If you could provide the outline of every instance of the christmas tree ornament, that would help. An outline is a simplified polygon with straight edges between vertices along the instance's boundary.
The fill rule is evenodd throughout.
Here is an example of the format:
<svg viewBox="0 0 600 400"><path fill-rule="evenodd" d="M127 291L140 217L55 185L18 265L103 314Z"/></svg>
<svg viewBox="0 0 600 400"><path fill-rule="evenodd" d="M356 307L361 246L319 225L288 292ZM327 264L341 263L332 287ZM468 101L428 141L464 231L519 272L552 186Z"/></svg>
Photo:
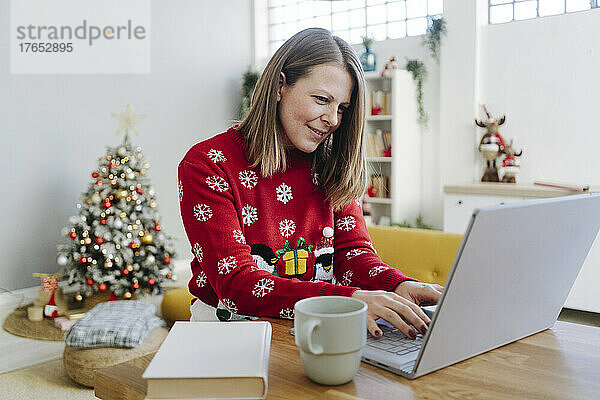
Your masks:
<svg viewBox="0 0 600 400"><path fill-rule="evenodd" d="M83 295L82 297L81 293L77 293L74 297L74 301L79 302L83 301Z"/></svg>
<svg viewBox="0 0 600 400"><path fill-rule="evenodd" d="M155 228L154 226L155 231L160 231L161 229L161 228L160 224L155 224Z"/></svg>
<svg viewBox="0 0 600 400"><path fill-rule="evenodd" d="M100 245L104 243L104 239L101 237L97 237L96 239L96 243Z"/></svg>
<svg viewBox="0 0 600 400"><path fill-rule="evenodd" d="M117 299L116 294L115 296L114 291L109 298L108 301L116 301Z"/></svg>
<svg viewBox="0 0 600 400"><path fill-rule="evenodd" d="M107 220L103 218L103 219L100 220L100 224L102 225L106 225L107 224Z"/></svg>
<svg viewBox="0 0 600 400"><path fill-rule="evenodd" d="M77 233L73 231L69 233L69 237L74 239L75 238L77 237Z"/></svg>
<svg viewBox="0 0 600 400"><path fill-rule="evenodd" d="M107 289L107 285L103 282L98 285L98 290L101 291L105 291Z"/></svg>
<svg viewBox="0 0 600 400"><path fill-rule="evenodd" d="M142 115L138 115L134 114L133 109L129 103L126 108L125 112L118 114L112 114L112 116L118 119L119 123L119 127L117 131L117 134L124 132L125 136L124 142L128 142L129 137L128 136L130 131L135 132L136 136L139 135L137 124L146 117ZM127 151L124 153L127 154Z"/></svg>
<svg viewBox="0 0 600 400"><path fill-rule="evenodd" d="M97 178L99 175L95 170L92 174L93 179L94 178Z"/></svg>
<svg viewBox="0 0 600 400"><path fill-rule="evenodd" d="M124 293L123 297L127 299L130 299L132 296L132 294L128 291Z"/></svg>
<svg viewBox="0 0 600 400"><path fill-rule="evenodd" d="M94 280L90 278L89 277L86 281L86 284L90 286L94 285Z"/></svg>
<svg viewBox="0 0 600 400"><path fill-rule="evenodd" d="M163 263L166 264L170 264L171 260L171 257L168 255L166 255L163 259Z"/></svg>
<svg viewBox="0 0 600 400"><path fill-rule="evenodd" d="M107 269L108 269L112 268L113 264L110 260L106 260L104 264L104 268Z"/></svg>
<svg viewBox="0 0 600 400"><path fill-rule="evenodd" d="M152 244L153 240L153 235L148 233L143 236L142 241L145 244Z"/></svg>
<svg viewBox="0 0 600 400"><path fill-rule="evenodd" d="M57 257L57 261L58 265L63 266L65 266L66 265L68 260L66 256L62 254L61 254Z"/></svg>
<svg viewBox="0 0 600 400"><path fill-rule="evenodd" d="M84 244L87 245L91 244L91 239L89 237L85 237L87 238L83 239Z"/></svg>

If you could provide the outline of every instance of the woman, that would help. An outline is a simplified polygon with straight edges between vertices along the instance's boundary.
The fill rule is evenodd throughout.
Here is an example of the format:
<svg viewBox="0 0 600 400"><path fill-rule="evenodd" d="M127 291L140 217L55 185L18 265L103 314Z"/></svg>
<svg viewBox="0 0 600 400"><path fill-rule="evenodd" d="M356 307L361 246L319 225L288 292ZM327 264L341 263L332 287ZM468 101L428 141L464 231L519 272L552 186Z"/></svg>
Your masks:
<svg viewBox="0 0 600 400"><path fill-rule="evenodd" d="M424 302L436 303L442 290L440 286L416 282L381 261L371 243L358 199L364 191L366 183L366 168L363 139L365 83L363 70L354 50L343 40L320 28L310 28L297 33L279 48L268 63L256 86L249 115L238 125L191 148L179 165L179 186L182 218L194 255L191 265L193 276L189 284L190 292L200 299L192 304L192 320L202 320L202 311L224 308L218 314L225 319L230 315L293 318L294 302L306 297L326 295L353 296L368 303L367 325L370 333L378 338L382 332L374 321L381 317L394 325L410 338L416 338L418 331L424 334L430 321L417 304Z"/></svg>

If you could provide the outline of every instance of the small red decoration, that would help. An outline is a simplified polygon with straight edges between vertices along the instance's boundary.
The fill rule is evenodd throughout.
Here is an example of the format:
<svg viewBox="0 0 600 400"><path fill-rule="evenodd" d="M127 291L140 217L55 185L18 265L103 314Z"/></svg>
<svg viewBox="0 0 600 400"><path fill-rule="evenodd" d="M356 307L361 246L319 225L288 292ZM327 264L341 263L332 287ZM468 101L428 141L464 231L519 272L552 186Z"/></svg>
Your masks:
<svg viewBox="0 0 600 400"><path fill-rule="evenodd" d="M84 257L83 257L79 259L79 263L82 264L86 262L88 260Z"/></svg>
<svg viewBox="0 0 600 400"><path fill-rule="evenodd" d="M116 301L117 299L117 298L114 293L112 293L108 300L109 301Z"/></svg>
<svg viewBox="0 0 600 400"><path fill-rule="evenodd" d="M163 259L164 264L170 264L171 260L171 257L167 255L167 257L166 255Z"/></svg>
<svg viewBox="0 0 600 400"><path fill-rule="evenodd" d="M105 203L104 201L104 206L105 208L109 208L111 206L111 202L110 201L106 201Z"/></svg>
<svg viewBox="0 0 600 400"><path fill-rule="evenodd" d="M112 169L116 167L116 164L115 164L111 162L109 165L109 168Z"/></svg>
<svg viewBox="0 0 600 400"><path fill-rule="evenodd" d="M135 282L137 283L134 283L131 285L132 289L138 289L139 287L139 283Z"/></svg>
<svg viewBox="0 0 600 400"><path fill-rule="evenodd" d="M75 238L77 237L77 233L75 232L70 232L69 235L69 237L74 239Z"/></svg>
<svg viewBox="0 0 600 400"><path fill-rule="evenodd" d="M53 291L50 298L48 303L45 305L44 310L44 316L48 318L54 318L58 316L58 310L57 306L55 302L55 291Z"/></svg>
<svg viewBox="0 0 600 400"><path fill-rule="evenodd" d="M93 172L92 175L93 178L96 178L100 175L96 172Z"/></svg>
<svg viewBox="0 0 600 400"><path fill-rule="evenodd" d="M86 284L90 286L92 286L94 284L94 280L90 278L89 277L86 281Z"/></svg>
<svg viewBox="0 0 600 400"><path fill-rule="evenodd" d="M98 185L102 185L102 180L99 180L95 183Z"/></svg>
<svg viewBox="0 0 600 400"><path fill-rule="evenodd" d="M156 223L158 224L155 224L155 228L154 226L155 231L161 231L161 229L162 229L160 224Z"/></svg>
<svg viewBox="0 0 600 400"><path fill-rule="evenodd" d="M136 189L137 193L142 194L143 193L143 189L142 188L138 188Z"/></svg>
<svg viewBox="0 0 600 400"><path fill-rule="evenodd" d="M101 237L97 237L96 239L96 243L100 245L104 243L104 239Z"/></svg>
<svg viewBox="0 0 600 400"><path fill-rule="evenodd" d="M152 278L151 277L148 281L149 286L150 285L154 285L155 284L155 280Z"/></svg>
<svg viewBox="0 0 600 400"><path fill-rule="evenodd" d="M112 201L114 200L114 195L112 194L111 193L108 197L109 200Z"/></svg>
<svg viewBox="0 0 600 400"><path fill-rule="evenodd" d="M135 249L140 247L140 245L134 242L133 242L129 244L129 246L131 249Z"/></svg>
<svg viewBox="0 0 600 400"><path fill-rule="evenodd" d="M166 276L167 279L171 279L172 275L171 273L167 273Z"/></svg>
<svg viewBox="0 0 600 400"><path fill-rule="evenodd" d="M106 219L101 219L100 222L101 223L99 224L106 225L107 221Z"/></svg>
<svg viewBox="0 0 600 400"><path fill-rule="evenodd" d="M99 291L103 291L107 289L107 285L103 282L98 285L98 287Z"/></svg>
<svg viewBox="0 0 600 400"><path fill-rule="evenodd" d="M124 275L128 275L129 274L129 270L125 269L122 271L123 276Z"/></svg>

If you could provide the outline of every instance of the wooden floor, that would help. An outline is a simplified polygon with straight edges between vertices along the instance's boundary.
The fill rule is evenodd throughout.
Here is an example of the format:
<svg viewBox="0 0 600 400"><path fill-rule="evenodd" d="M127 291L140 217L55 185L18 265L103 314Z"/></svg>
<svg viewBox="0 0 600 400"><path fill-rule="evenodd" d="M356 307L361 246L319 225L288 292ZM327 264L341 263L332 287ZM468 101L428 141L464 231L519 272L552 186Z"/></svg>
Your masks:
<svg viewBox="0 0 600 400"><path fill-rule="evenodd" d="M0 359L0 373L2 373L62 357L62 353L64 348L64 342L34 340L15 336L0 328L0 353L2 356ZM19 305L17 304L9 304L0 306L0 321L4 321L6 317Z"/></svg>

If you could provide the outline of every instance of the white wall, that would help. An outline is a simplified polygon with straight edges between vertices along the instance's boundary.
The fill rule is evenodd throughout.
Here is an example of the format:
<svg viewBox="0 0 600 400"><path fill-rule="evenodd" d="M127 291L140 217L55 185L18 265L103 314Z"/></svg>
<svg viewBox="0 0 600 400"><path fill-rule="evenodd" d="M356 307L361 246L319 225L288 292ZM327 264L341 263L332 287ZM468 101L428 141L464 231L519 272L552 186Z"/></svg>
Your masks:
<svg viewBox="0 0 600 400"><path fill-rule="evenodd" d="M60 228L67 225L68 217L77 213L75 205L80 194L87 189L97 158L105 153L105 145L117 145L123 138L116 135L117 121L109 114L123 111L127 103L131 103L136 113L148 116L139 124L140 136L132 139L141 146L151 166L149 172L155 188L164 232L177 238L177 250L180 257L189 257L189 246L179 215L176 170L178 162L193 144L226 129L237 115L241 77L247 66L253 63L252 3L245 0L232 0L225 2L188 0L172 2L154 0L152 4L152 73L145 75L10 75L9 36L9 1L0 1L0 133L3 141L0 150L0 170L3 176L0 192L0 249L2 269L0 288L15 289L39 285L39 279L30 277L32 272L56 272L56 244L64 240L60 235Z"/></svg>
<svg viewBox="0 0 600 400"><path fill-rule="evenodd" d="M507 121L501 128L501 134L507 137L517 136L518 144L524 147L520 179L524 182L545 179L599 184L600 180L600 147L596 142L600 125L598 119L600 84L600 9L583 12L504 24L487 26L482 30L481 87L480 97L494 113L506 113Z"/></svg>

